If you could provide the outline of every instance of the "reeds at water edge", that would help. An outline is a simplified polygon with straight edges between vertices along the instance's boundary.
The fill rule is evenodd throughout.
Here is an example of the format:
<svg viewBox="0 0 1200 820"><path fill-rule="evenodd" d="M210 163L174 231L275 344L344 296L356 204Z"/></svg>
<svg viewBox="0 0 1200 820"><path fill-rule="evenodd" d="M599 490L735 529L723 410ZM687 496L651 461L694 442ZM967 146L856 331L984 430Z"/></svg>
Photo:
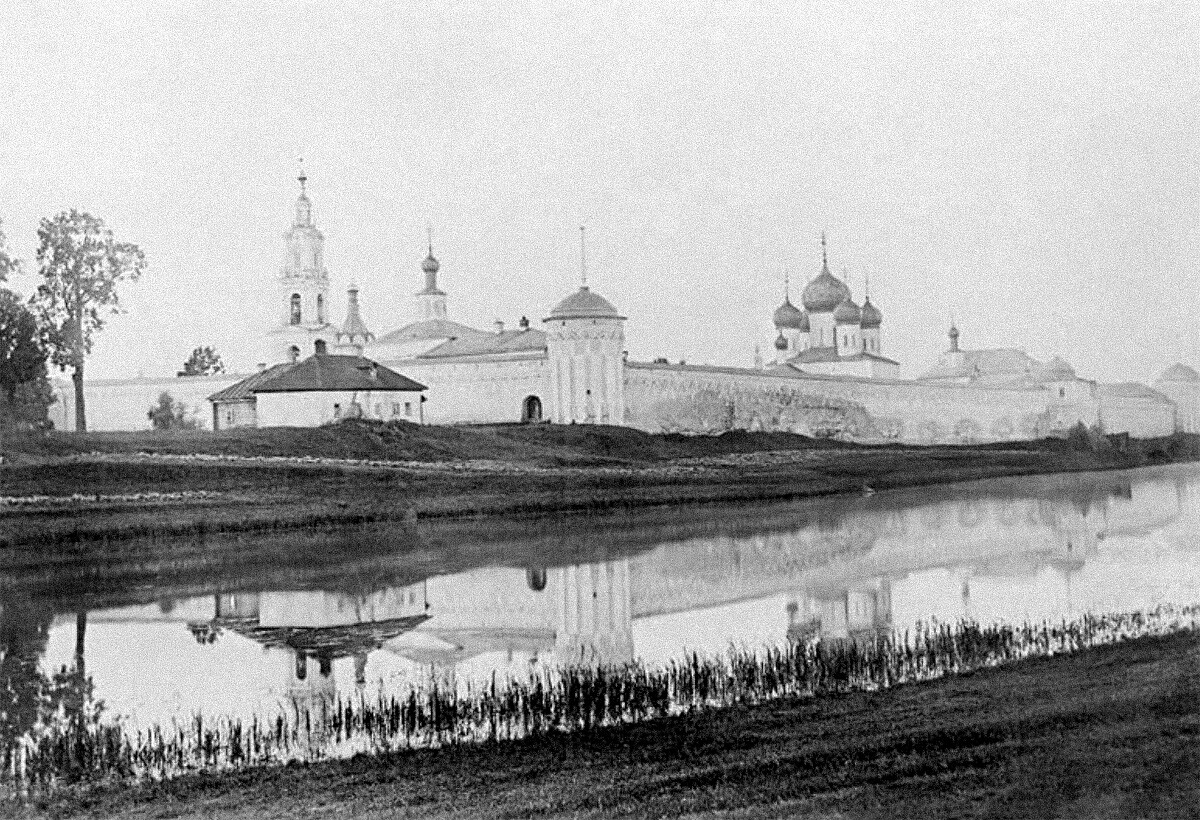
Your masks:
<svg viewBox="0 0 1200 820"><path fill-rule="evenodd" d="M824 640L751 650L735 648L715 657L696 654L654 668L638 662L615 666L576 665L534 672L524 679L492 679L485 685L430 682L400 694L350 694L304 707L297 703L268 717L207 719L197 714L189 722L133 730L83 709L76 716L52 715L4 751L3 789L9 797L48 792L63 784L168 778L195 771L218 771L297 760L312 761L358 753L374 754L463 743L493 743L565 731L584 731L709 708L857 690L875 690L956 674L1027 658L1074 652L1127 639L1196 630L1200 623L1200 605L1140 612L1082 616L1076 620L1033 624L923 623L910 630L860 638Z"/></svg>

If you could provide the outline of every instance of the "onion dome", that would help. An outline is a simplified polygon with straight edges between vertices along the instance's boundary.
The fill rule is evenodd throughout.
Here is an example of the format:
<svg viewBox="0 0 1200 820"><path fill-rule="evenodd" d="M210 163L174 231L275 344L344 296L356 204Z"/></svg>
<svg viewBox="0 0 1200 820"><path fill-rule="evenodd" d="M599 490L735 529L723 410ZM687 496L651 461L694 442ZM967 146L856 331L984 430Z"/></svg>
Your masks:
<svg viewBox="0 0 1200 820"><path fill-rule="evenodd" d="M785 300L785 302L776 309L773 315L773 322L776 327L782 329L798 329L801 323L806 320L804 313L790 302L790 300Z"/></svg>
<svg viewBox="0 0 1200 820"><path fill-rule="evenodd" d="M555 320L589 318L624 319L610 302L584 285L576 292L568 296L555 306L546 320Z"/></svg>
<svg viewBox="0 0 1200 820"><path fill-rule="evenodd" d="M870 300L869 295L865 300L861 310L861 326L865 329L870 329L879 328L882 322L882 313Z"/></svg>
<svg viewBox="0 0 1200 820"><path fill-rule="evenodd" d="M786 351L788 348L788 342L784 335L781 333L776 337L774 344L777 351Z"/></svg>
<svg viewBox="0 0 1200 820"><path fill-rule="evenodd" d="M843 301L850 298L850 291L846 284L832 275L827 268L823 266L821 273L807 284L802 295L802 304L807 311L820 313L833 311Z"/></svg>
<svg viewBox="0 0 1200 820"><path fill-rule="evenodd" d="M428 254L421 264L422 271L426 273L437 273L440 268L440 264L433 254L431 248Z"/></svg>
<svg viewBox="0 0 1200 820"><path fill-rule="evenodd" d="M847 296L847 297L836 306L833 316L835 324L859 324L861 321L861 310L854 301Z"/></svg>
<svg viewBox="0 0 1200 820"><path fill-rule="evenodd" d="M1167 368L1159 377L1157 381L1168 382L1200 382L1200 373L1191 367L1180 363L1177 363Z"/></svg>

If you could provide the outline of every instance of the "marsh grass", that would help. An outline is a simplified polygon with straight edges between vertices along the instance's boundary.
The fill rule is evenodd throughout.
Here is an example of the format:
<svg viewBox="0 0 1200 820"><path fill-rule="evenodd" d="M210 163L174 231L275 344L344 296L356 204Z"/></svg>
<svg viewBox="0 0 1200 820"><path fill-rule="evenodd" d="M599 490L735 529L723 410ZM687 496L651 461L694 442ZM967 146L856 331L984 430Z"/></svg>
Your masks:
<svg viewBox="0 0 1200 820"><path fill-rule="evenodd" d="M719 656L692 655L655 668L637 662L618 666L576 666L543 670L520 680L492 678L485 686L433 680L401 694L354 695L302 705L296 702L268 717L208 719L196 714L189 722L131 730L118 721L104 721L98 710L82 711L92 717L55 715L6 751L3 787L10 797L46 794L65 784L158 780L198 771L223 771L247 767L471 743L490 743L639 722L700 710L793 697L810 698L850 691L877 690L959 674L1027 658L1079 652L1095 646L1142 637L1194 631L1200 622L1200 604L1182 608L1162 607L1152 611L1084 616L1077 620L1035 624L922 623L910 631L748 650L735 647Z"/></svg>

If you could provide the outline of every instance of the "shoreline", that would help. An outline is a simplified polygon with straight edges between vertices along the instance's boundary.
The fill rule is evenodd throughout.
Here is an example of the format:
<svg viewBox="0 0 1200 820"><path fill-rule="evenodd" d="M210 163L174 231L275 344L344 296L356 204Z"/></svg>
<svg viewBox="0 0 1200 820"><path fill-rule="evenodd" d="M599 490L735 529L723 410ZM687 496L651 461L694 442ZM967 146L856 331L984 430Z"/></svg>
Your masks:
<svg viewBox="0 0 1200 820"><path fill-rule="evenodd" d="M1200 793L1200 770L1195 741L1200 729L1193 702L1200 689L1200 634L1187 632L1161 637L1145 637L889 689L728 707L627 725L520 740L186 777L133 789L107 788L64 794L18 809L18 816L151 817L168 807L176 817L253 817L262 820L311 812L367 817L528 817L691 816L735 812L737 817L817 816L959 816L993 812L1022 816L1190 817Z"/></svg>
<svg viewBox="0 0 1200 820"><path fill-rule="evenodd" d="M402 447L364 424L341 430L321 430L318 442L304 430L242 432L238 436L135 434L57 434L44 440L10 443L0 475L6 503L0 504L0 549L55 546L135 539L281 531L330 526L461 518L518 517L716 503L784 501L1003 477L1123 469L1200 459L1200 436L1123 443L1123 448L1058 440L995 445L926 448L847 445L782 434L745 433L707 438L655 436L621 428L401 428Z"/></svg>

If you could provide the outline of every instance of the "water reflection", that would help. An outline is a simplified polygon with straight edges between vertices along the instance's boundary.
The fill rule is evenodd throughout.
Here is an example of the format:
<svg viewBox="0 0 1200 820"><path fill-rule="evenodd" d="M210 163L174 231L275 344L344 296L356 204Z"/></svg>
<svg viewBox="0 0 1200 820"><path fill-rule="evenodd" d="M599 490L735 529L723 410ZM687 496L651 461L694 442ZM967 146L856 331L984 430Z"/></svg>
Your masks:
<svg viewBox="0 0 1200 820"><path fill-rule="evenodd" d="M577 560L571 536L548 531L531 534L542 561L482 566L359 590L269 588L163 597L157 601L94 609L83 620L40 599L6 592L0 620L4 673L19 708L5 711L6 732L19 732L52 690L52 670L90 674L107 709L141 723L167 721L193 713L246 715L277 705L307 705L380 683L392 692L432 678L464 682L526 676L531 669L568 664L662 663L687 651L722 652L731 644L749 646L872 636L925 619L1013 620L1072 617L1086 611L1112 611L1199 601L1200 469L1185 467L1138 473L1024 479L809 503L748 507L717 521L710 510L672 511L670 526L648 519L573 519L588 526L586 555L600 542L607 560Z"/></svg>

